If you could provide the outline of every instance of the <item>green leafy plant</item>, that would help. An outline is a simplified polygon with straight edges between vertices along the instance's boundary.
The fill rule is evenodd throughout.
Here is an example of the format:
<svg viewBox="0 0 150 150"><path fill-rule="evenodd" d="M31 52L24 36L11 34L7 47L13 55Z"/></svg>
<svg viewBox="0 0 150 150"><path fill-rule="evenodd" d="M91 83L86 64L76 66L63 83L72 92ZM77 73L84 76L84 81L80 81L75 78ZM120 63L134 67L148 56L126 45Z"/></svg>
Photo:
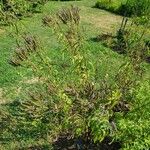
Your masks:
<svg viewBox="0 0 150 150"><path fill-rule="evenodd" d="M28 16L34 12L38 12L41 11L42 7L47 1L45 0L37 0L33 1L27 0L2 0L0 3L0 20L2 24L6 24L7 25L12 24L19 19L20 19L24 16Z"/></svg>
<svg viewBox="0 0 150 150"><path fill-rule="evenodd" d="M132 16L144 16L149 15L150 9L150 4L149 0L119 0L121 1L117 0L99 0L101 1L97 1L95 5L96 8L105 9L112 12L125 16L131 17Z"/></svg>
<svg viewBox="0 0 150 150"><path fill-rule="evenodd" d="M148 57L149 59L149 47L147 39L148 36L149 38L149 28L148 30L149 25L149 21L144 23L142 26L138 24L138 22L137 18L130 20L128 18L124 17L119 28L114 36L111 34L105 34L99 35L96 39L97 42L102 41L103 45L109 47L120 54L126 54L126 55L131 57L136 60L143 61L147 60ZM138 32L135 31L138 30Z"/></svg>
<svg viewBox="0 0 150 150"><path fill-rule="evenodd" d="M64 8L53 16L46 15L42 20L42 21L45 26L53 31L60 45L60 55L54 58L49 56L45 47L40 45L39 40L35 36L27 35L23 36L21 43L17 42L17 47L19 47L19 52L14 52L12 63L30 69L39 82L33 86L23 100L17 100L9 104L3 106L6 110L1 109L1 117L0 122L3 126L2 134L3 144L6 139L26 142L32 139L38 143L42 138L47 143L54 143L62 135L67 135L72 138L81 139L87 144L81 145L84 149L89 149L89 143L94 143L99 149L98 144L102 143L108 138L110 142L116 141L123 142L124 149L133 148L132 144L134 141L128 131L128 129L132 132L132 136L134 136L134 126L127 127L133 123L129 120L128 115L134 113L135 107L138 109L137 100L140 96L135 92L140 86L140 82L143 76L143 71L141 65L142 61L140 61L138 53L137 53L136 57L129 57L121 67L113 78L113 82L109 82L110 74L106 74L104 78L98 80L99 72L97 65L88 59L89 50L84 47L85 43L81 28L80 22L79 7L72 6L69 8ZM146 142L140 147L146 148L150 145L145 131L148 127L148 121L145 126L140 123L140 127L135 126L136 132L138 134L141 128L144 132L140 134L140 138L136 134L136 139L138 139L138 146L144 133L144 139ZM131 39L129 44L133 50L137 45ZM138 120L138 116L134 115L134 121ZM139 103L143 102L141 97ZM132 51L128 54L133 54ZM127 122L124 121L126 118Z"/></svg>

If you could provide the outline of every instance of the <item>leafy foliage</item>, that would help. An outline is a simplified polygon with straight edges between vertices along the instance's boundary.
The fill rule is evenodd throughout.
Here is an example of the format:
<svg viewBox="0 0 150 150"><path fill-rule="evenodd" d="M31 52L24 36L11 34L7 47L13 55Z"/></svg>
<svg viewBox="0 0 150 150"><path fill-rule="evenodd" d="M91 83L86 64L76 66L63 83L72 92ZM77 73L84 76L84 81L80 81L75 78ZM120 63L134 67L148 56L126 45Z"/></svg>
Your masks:
<svg viewBox="0 0 150 150"><path fill-rule="evenodd" d="M13 23L18 19L19 19L23 16L27 16L32 13L34 12L38 12L41 11L41 6L45 4L47 0L33 0L35 1L29 0L2 0L0 3L0 21L4 24L8 25Z"/></svg>
<svg viewBox="0 0 150 150"><path fill-rule="evenodd" d="M97 4L96 2L95 7L108 10L112 12L117 13L121 15L128 16L145 16L149 15L150 9L150 4L149 0L119 0L121 1L117 0L99 0L101 1L97 1Z"/></svg>
<svg viewBox="0 0 150 150"><path fill-rule="evenodd" d="M55 142L62 134L68 135L72 138L82 138L88 143L90 142L101 143L107 138L121 142L124 149L135 149L139 148L146 149L150 146L148 128L149 121L147 119L149 116L149 112L145 109L141 109L143 102L149 102L149 95L144 95L145 88L149 88L149 83L145 83L145 85L140 85L143 78L142 62L137 48L139 36L137 35L133 38L129 39L128 54L136 57L128 57L126 61L121 65L113 78L113 82L109 81L110 76L109 71L103 79L99 78L99 69L97 65L87 58L90 50L84 48L85 42L80 23L79 7L72 6L69 8L64 8L53 16L47 15L42 19L43 25L53 31L60 45L59 56L53 58L49 56L44 46L41 46L38 38L32 35L26 35L19 41L17 41L17 51L14 52L11 62L14 66L20 65L28 69L32 70L34 77L38 78L38 83L32 87L31 91L25 97L25 99L13 101L12 103L3 105L1 110L0 119L2 133L1 138L4 146L8 140L23 141L25 142L33 140L37 143L42 139L46 142L51 143ZM136 112L137 109L141 110L140 112ZM138 125L134 124L138 121Z"/></svg>

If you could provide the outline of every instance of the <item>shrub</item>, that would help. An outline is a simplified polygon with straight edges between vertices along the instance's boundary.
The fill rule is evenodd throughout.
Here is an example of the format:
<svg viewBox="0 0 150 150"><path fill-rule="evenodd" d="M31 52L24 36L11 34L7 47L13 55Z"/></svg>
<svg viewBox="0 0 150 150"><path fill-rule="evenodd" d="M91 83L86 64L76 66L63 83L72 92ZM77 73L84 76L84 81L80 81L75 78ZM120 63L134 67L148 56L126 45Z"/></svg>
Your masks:
<svg viewBox="0 0 150 150"><path fill-rule="evenodd" d="M150 9L150 4L149 0L120 0L122 1L114 0L99 0L101 1L97 1L97 3L95 5L96 8L105 9L112 12L122 15L127 16L144 16L149 15Z"/></svg>
<svg viewBox="0 0 150 150"><path fill-rule="evenodd" d="M101 1L97 1L95 5L96 8L104 9L115 13L115 11L116 13L119 8L121 4L121 1L115 0L99 0Z"/></svg>
<svg viewBox="0 0 150 150"><path fill-rule="evenodd" d="M150 47L149 46L149 39L148 41L149 34L147 34L149 29L149 24L150 26L149 20L144 21L142 26L141 27L141 22L144 20L140 18L132 18L132 21L125 17L122 20L120 27L117 31L115 35L109 34L104 34L100 35L95 38L95 41L101 41L104 46L108 47L117 52L120 54L125 54L133 58L138 57L139 57L139 61L143 61L147 60L148 63ZM136 32L137 31L139 32Z"/></svg>
<svg viewBox="0 0 150 150"><path fill-rule="evenodd" d="M0 21L5 24L11 24L15 22L15 20L19 19L24 16L28 16L30 14L34 12L38 12L41 11L41 6L45 4L46 2L46 0L34 0L36 1L28 0L2 0L0 3Z"/></svg>

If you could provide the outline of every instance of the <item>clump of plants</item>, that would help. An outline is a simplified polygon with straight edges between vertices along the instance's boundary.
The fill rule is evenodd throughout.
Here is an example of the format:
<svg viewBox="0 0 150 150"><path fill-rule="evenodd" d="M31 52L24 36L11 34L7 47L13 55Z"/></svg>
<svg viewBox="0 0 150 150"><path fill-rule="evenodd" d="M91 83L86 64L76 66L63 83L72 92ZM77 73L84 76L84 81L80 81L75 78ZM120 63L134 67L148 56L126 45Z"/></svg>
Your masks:
<svg viewBox="0 0 150 150"><path fill-rule="evenodd" d="M146 122L146 126L139 122L138 127L133 124L140 118L142 122L146 121L138 114L133 112L141 106L142 100L140 96L134 91L138 91L138 87L143 88L139 85L143 75L143 71L141 67L141 61L138 61L138 57L125 62L120 68L113 79L113 83L109 82L109 72L103 79L99 78L99 67L87 57L89 54L89 50L84 48L85 43L81 28L80 22L79 7L72 6L69 8L64 8L59 11L53 16L48 15L44 17L42 21L44 25L52 30L60 44L59 56L53 58L49 56L45 48L38 45L36 38L27 35L23 37L24 43L17 45L25 50L18 53L15 52L13 59L15 64L19 62L22 66L30 69L35 77L38 77L41 82L37 83L28 93L25 99L13 101L11 104L6 104L2 106L5 110L1 109L0 122L2 125L2 135L1 137L3 146L5 147L7 143L7 139L21 142L27 142L27 148L32 147L29 143L31 140L39 146L43 143L55 143L62 135L66 135L68 139L76 139L76 149L103 148L102 143L105 145L114 145L114 141L120 144L114 148L120 149L122 145L124 149L130 148L138 150L139 146L146 149L150 146L148 139L150 135L146 132L148 121ZM141 136L145 141L141 146ZM136 104L138 96L139 102L139 106ZM129 121L130 117L133 117L133 121ZM143 100L148 101L145 96ZM143 114L147 117L146 111ZM124 122L126 118L129 122ZM133 135L136 138L131 139ZM130 113L134 113L134 117ZM137 139L137 143L133 142ZM144 132L140 132L141 129Z"/></svg>
<svg viewBox="0 0 150 150"><path fill-rule="evenodd" d="M96 8L103 9L113 12L117 12L117 10L118 10L122 3L122 1L114 0L99 0L101 1L97 1L95 5Z"/></svg>
<svg viewBox="0 0 150 150"><path fill-rule="evenodd" d="M131 17L132 16L145 16L149 15L150 9L150 4L149 0L100 0L96 2L95 7L98 8L107 10L112 12L115 13L125 16Z"/></svg>
<svg viewBox="0 0 150 150"><path fill-rule="evenodd" d="M31 54L36 52L37 53L38 53L39 45L37 40L36 37L35 37L31 35L26 34L22 36L23 43L18 41L17 44L17 46L14 52L13 56L11 56L9 63L14 66L20 66L22 61L24 61L28 59L28 58Z"/></svg>
<svg viewBox="0 0 150 150"><path fill-rule="evenodd" d="M48 0L34 0L36 1L28 0L2 0L0 3L0 20L2 24L4 24L8 25L13 23L17 20L22 18L24 16L28 16L32 14L33 12L37 12L41 11L42 7L46 2Z"/></svg>
<svg viewBox="0 0 150 150"><path fill-rule="evenodd" d="M149 57L149 47L147 37L149 37L148 29L149 27L149 22L147 22L141 26L141 25L138 24L139 19L138 21L135 17L132 21L125 17L122 20L120 27L117 31L115 35L110 34L106 34L98 35L95 39L95 41L100 42L100 40L103 44L103 45L112 49L120 54L126 54L129 56L135 57L135 56L137 52L139 57L140 55L141 59L139 60L147 60ZM139 32L136 32L137 31Z"/></svg>

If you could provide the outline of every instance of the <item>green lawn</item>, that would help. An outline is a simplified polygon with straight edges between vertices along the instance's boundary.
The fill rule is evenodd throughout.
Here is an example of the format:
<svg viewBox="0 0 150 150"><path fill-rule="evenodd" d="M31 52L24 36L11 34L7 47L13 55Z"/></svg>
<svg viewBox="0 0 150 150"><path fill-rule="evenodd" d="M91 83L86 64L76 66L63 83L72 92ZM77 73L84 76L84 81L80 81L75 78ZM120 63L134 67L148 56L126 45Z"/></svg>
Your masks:
<svg viewBox="0 0 150 150"><path fill-rule="evenodd" d="M101 43L92 42L91 39L92 38L100 34L101 33L113 33L118 29L116 28L120 25L122 18L122 17L111 13L104 10L97 9L92 7L95 5L96 0L81 0L83 1L59 2L48 2L45 6L43 12L43 13L36 14L32 17L29 17L24 19L17 23L20 28L20 30L23 34L24 31L32 33L36 35L41 39L39 40L46 42L47 49L53 53L51 54L57 55L57 51L53 50L58 48L58 45L53 37L51 31L50 33L49 29L45 29L42 25L42 17L48 14L54 13L61 8L65 6L75 5L79 7L80 9L81 19L81 23L83 26L83 30L85 38L86 36L87 42L87 49L91 49L91 58L96 59L103 59L105 60L101 62L105 64L106 65L102 65L103 70L102 73L103 74L109 70L111 70L112 67L115 68L122 62L124 58L120 55L116 53L109 49L108 49L101 45ZM5 27L1 27L0 34L0 70L0 87L6 89L11 88L17 86L21 87L20 82L28 77L25 77L31 72L26 70L22 68L18 67L16 68L12 66L8 63L9 59L12 54L13 50L15 47L15 41L13 37L10 35L12 34L14 30L13 28ZM146 68L150 68L148 64ZM107 68L104 67L107 66Z"/></svg>
<svg viewBox="0 0 150 150"><path fill-rule="evenodd" d="M50 13L54 13L62 7L67 6L73 5L77 5L81 10L81 22L83 26L83 31L88 42L87 43L87 49L91 49L91 53L94 60L96 56L98 60L99 59L99 55L103 57L106 61L106 65L108 64L115 65L119 65L116 63L120 63L120 59L121 61L123 57L115 53L110 50L105 48L99 43L92 42L90 39L94 37L103 32L107 33L108 32L113 32L118 26L121 21L121 17L110 13L106 11L93 8L92 7L94 6L95 2L94 0L82 0L84 1L70 2L49 2L45 5L43 13L37 14L30 18L26 18L17 23L19 27L21 32L23 33L24 31L32 33L38 36L41 40L42 41L46 42L47 49L52 50L52 49L57 49L58 45L48 29L45 29L42 25L42 21L41 21L43 16ZM8 62L12 54L15 47L15 41L13 37L10 35L14 32L14 28L5 27L1 27L0 38L0 58L1 56L0 63L0 87L6 89L14 87L20 85L20 82L26 78L26 74L30 74L30 71L27 72L27 71L20 67L15 67L11 66ZM57 51L56 53L56 54L53 55L57 55ZM53 52L55 53L55 50ZM107 59L104 58L106 57ZM104 70L106 69L105 67Z"/></svg>

